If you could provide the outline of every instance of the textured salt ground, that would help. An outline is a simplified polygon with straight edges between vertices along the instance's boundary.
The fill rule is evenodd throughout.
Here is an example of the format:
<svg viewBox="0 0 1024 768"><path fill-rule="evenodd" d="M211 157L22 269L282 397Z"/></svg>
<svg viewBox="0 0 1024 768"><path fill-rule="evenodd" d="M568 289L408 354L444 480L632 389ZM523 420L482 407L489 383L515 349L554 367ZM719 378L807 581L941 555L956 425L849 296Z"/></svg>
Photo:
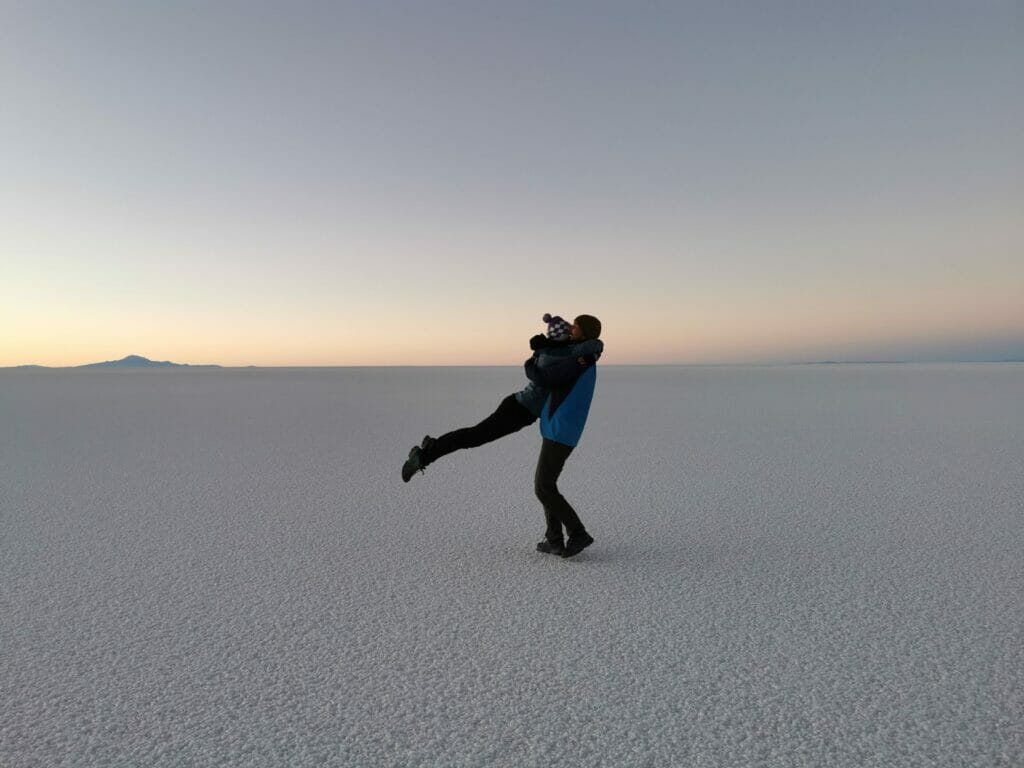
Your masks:
<svg viewBox="0 0 1024 768"><path fill-rule="evenodd" d="M590 425L561 482L598 542L577 559L566 561L532 552L543 525L530 485L539 439L533 427L494 445L449 457L403 486L397 472L407 447L427 433L475 422L521 383L518 369L442 369L0 373L0 766L669 766L1015 766L1024 763L1024 477L1024 365L752 368L602 368Z"/></svg>

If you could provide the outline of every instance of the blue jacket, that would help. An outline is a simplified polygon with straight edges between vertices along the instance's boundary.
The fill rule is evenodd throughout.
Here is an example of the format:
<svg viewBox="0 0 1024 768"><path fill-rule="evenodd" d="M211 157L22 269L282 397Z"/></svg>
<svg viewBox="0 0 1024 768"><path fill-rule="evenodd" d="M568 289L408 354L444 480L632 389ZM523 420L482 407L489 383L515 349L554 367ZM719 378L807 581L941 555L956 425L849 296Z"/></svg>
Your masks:
<svg viewBox="0 0 1024 768"><path fill-rule="evenodd" d="M585 426L593 396L596 380L596 360L603 350L603 343L595 340L598 346L594 355L584 358L571 358L543 368L537 365L535 358L526 361L524 365L527 377L538 386L549 389L550 393L541 413L540 430L544 438L572 447L578 444Z"/></svg>

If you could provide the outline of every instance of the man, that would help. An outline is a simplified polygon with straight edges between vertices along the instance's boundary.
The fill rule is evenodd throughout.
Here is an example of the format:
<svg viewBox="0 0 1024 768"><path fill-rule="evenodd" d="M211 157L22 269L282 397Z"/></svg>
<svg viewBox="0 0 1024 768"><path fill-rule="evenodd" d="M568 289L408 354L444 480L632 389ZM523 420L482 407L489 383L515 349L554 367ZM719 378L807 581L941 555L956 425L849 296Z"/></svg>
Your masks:
<svg viewBox="0 0 1024 768"><path fill-rule="evenodd" d="M557 488L557 481L568 457L578 443L585 426L596 383L596 361L604 348L599 341L601 322L591 315L580 315L575 319L570 332L572 342L592 341L601 344L595 354L574 358L546 367L538 366L536 356L525 362L525 373L532 383L550 392L541 412L540 429L543 440L535 475L535 492L544 509L546 524L545 539L536 545L538 551L568 558L579 554L594 541L573 508Z"/></svg>

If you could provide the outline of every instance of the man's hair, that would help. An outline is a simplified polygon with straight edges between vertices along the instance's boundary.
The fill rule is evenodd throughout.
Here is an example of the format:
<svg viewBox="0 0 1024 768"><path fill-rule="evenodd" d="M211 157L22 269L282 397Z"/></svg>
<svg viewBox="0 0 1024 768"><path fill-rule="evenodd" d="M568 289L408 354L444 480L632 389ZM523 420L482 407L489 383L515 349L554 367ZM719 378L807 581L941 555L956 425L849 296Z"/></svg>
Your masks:
<svg viewBox="0 0 1024 768"><path fill-rule="evenodd" d="M602 327L600 320L594 316L588 315L580 315L575 318L574 323L579 326L586 340L598 339L601 333Z"/></svg>

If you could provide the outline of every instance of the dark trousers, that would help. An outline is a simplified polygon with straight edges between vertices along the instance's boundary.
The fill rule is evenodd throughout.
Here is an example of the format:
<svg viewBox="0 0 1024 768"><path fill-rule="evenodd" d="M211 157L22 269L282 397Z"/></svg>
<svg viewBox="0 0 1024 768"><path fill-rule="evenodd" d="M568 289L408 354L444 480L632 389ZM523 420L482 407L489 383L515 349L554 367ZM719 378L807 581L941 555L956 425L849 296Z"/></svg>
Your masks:
<svg viewBox="0 0 1024 768"><path fill-rule="evenodd" d="M562 526L569 538L583 532L585 528L574 510L557 488L557 480L573 448L544 438L535 474L535 493L543 505L546 522L546 538L555 541L563 540Z"/></svg>
<svg viewBox="0 0 1024 768"><path fill-rule="evenodd" d="M475 426L451 431L441 436L427 449L420 453L425 466L441 457L460 449L476 447L493 441L517 431L534 422L537 418L516 400L513 394L502 400L495 412Z"/></svg>

